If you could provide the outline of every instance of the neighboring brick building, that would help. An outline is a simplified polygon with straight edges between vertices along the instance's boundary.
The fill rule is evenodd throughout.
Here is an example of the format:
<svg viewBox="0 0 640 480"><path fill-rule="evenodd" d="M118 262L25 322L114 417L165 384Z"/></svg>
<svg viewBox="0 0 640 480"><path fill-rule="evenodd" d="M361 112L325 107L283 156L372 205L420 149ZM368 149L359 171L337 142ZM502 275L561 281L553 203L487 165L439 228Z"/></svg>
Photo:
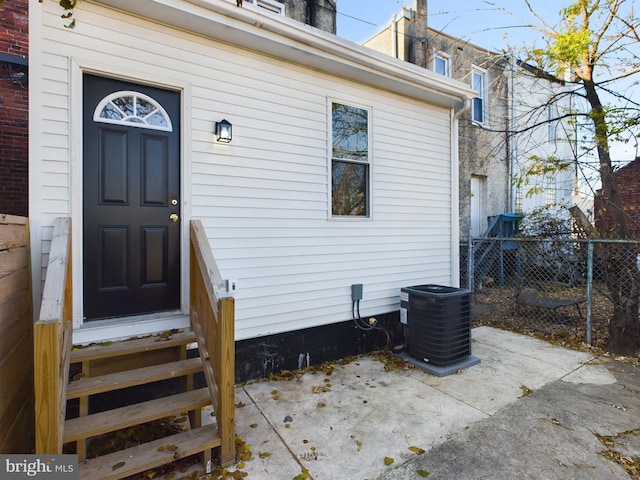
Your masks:
<svg viewBox="0 0 640 480"><path fill-rule="evenodd" d="M28 56L28 0L13 0L3 2L0 6L0 213L28 216L28 90L27 86L28 74L27 60Z"/></svg>
<svg viewBox="0 0 640 480"><path fill-rule="evenodd" d="M405 6L392 19L389 26L364 43L368 47L467 84L477 93L469 110L462 113L459 119L459 210L460 240L464 245L469 238L483 236L488 224L488 217L509 212L527 213L541 207L557 208L561 205L572 206L576 181L575 168L548 175L527 175L520 185L511 180L520 178L535 159L555 157L572 165L573 151L570 143L577 137L567 120L561 120L563 115L570 107L567 100L549 102L565 88L564 82L550 75L538 75L533 68L504 52L494 52L428 27L427 0L414 0L414 7Z"/></svg>
<svg viewBox="0 0 640 480"><path fill-rule="evenodd" d="M504 75L507 62L504 55L496 53L430 28L427 23L427 0L416 0L413 8L405 6L391 21L391 25L363 44L364 45L469 85L478 92L470 109L461 115L459 123L459 196L460 240L465 243L470 236L475 237L481 236L487 228L487 217L510 211L509 144L507 134L509 118L508 101L508 78Z"/></svg>
<svg viewBox="0 0 640 480"><path fill-rule="evenodd" d="M633 161L615 171L614 175L620 187L620 193L624 211L627 217L627 221L629 232L629 237L633 239L640 239L640 156ZM608 204L602 196L602 192L599 190L594 200L594 212L596 228L601 232L605 232L611 229L612 222L610 210Z"/></svg>

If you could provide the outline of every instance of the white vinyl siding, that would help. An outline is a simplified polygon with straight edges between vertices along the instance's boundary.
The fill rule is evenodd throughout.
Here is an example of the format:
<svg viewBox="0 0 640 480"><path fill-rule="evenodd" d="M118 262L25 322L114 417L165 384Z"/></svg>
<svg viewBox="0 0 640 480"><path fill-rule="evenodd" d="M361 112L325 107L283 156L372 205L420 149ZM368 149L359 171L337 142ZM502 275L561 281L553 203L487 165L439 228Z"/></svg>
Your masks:
<svg viewBox="0 0 640 480"><path fill-rule="evenodd" d="M79 214L71 211L70 173L81 167L81 162L70 164L69 90L81 89L81 85L70 85L67 57L96 66L94 73L121 74L129 81L158 79L158 83L170 87L173 79L189 86L190 122L183 130L190 149L187 184L183 200L189 206L191 218L202 220L223 278L237 278L236 309L236 340L322 325L351 319L350 284L364 283L361 314L365 316L398 310L400 287L425 283L451 284L453 280L451 241L453 206L451 202L451 111L231 46L84 2L77 6L77 25L73 31L64 29L56 2L44 2L45 17L43 66L41 140L34 169L42 170L42 183L35 194L36 226L42 230L42 260L45 265L54 216ZM329 98L348 99L357 105L370 105L376 116L371 116L372 182L374 219L367 222L332 222L327 219L329 206L327 102ZM213 123L224 118L233 123L233 141L225 146L214 142Z"/></svg>

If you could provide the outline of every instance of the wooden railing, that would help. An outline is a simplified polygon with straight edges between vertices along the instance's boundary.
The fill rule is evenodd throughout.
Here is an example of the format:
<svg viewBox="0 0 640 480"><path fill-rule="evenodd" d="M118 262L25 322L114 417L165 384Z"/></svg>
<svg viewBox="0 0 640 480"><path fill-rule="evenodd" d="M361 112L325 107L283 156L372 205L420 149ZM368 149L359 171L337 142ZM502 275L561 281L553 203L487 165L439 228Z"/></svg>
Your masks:
<svg viewBox="0 0 640 480"><path fill-rule="evenodd" d="M195 334L203 364L204 372L216 417L219 435L221 440L220 455L220 464L225 465L234 461L235 454L234 391L235 383L234 298L219 298L219 291L223 281L214 258L202 224L199 220L191 220L190 264L191 280L190 284L191 298L191 327Z"/></svg>
<svg viewBox="0 0 640 480"><path fill-rule="evenodd" d="M2 390L0 397L0 453L29 453L33 448L34 423L33 412L34 407L33 364L33 317L29 260L29 226L27 217L23 217L1 214L0 219L0 383Z"/></svg>
<svg viewBox="0 0 640 480"><path fill-rule="evenodd" d="M35 431L35 445L37 454L62 454L63 438L63 428L66 406L66 392L69 370L69 356L71 351L72 329L71 266L71 220L67 218L57 218L54 222L53 235L43 293L39 319L34 326L34 356L37 367L34 374L36 424Z"/></svg>

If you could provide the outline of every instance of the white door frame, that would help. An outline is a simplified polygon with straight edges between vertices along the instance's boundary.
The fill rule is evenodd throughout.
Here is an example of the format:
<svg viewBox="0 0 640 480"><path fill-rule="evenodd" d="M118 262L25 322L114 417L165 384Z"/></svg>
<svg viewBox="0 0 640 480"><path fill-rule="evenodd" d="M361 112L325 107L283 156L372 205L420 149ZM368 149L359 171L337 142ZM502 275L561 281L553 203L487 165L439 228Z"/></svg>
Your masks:
<svg viewBox="0 0 640 480"><path fill-rule="evenodd" d="M191 216L191 185L188 181L191 177L191 142L186 140L191 137L191 84L177 78L167 77L160 78L143 72L122 70L121 66L98 64L89 60L71 57L69 66L70 76L69 100L70 104L70 175L71 179L70 208L72 223L72 241L73 313L74 343L83 343L114 338L125 338L175 328L184 328L189 326L189 228ZM89 73L162 88L177 90L181 92L181 145L180 149L181 163L181 216L182 220L181 243L181 315L151 316L142 316L135 321L124 319L93 321L84 326L82 306L83 292L82 246L83 148L83 73Z"/></svg>

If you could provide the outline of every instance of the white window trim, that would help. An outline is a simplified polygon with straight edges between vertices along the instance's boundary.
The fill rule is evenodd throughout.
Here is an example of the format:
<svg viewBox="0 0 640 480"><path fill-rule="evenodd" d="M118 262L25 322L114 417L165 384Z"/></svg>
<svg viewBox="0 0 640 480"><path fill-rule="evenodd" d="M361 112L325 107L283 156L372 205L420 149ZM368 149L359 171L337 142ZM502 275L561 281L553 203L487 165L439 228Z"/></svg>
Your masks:
<svg viewBox="0 0 640 480"><path fill-rule="evenodd" d="M276 0L247 0L247 5L250 5L250 8L254 8L259 9L262 11L267 11L271 13L281 15L285 15L285 4L280 2Z"/></svg>
<svg viewBox="0 0 640 480"><path fill-rule="evenodd" d="M374 216L373 207L373 189L374 181L373 177L374 173L373 162L373 108L356 102L333 98L327 98L327 124L328 128L327 137L327 181L328 189L327 196L328 204L327 213L329 221L344 222L365 222L372 221ZM333 187L332 183L333 145L332 103L337 103L367 110L368 114L368 135L367 139L368 159L367 163L369 167L367 189L368 193L367 202L367 215L360 216L338 215L333 215L332 210L332 195Z"/></svg>
<svg viewBox="0 0 640 480"><path fill-rule="evenodd" d="M483 107L482 112L482 121L474 120L475 114L473 104L471 113L472 117L472 123L480 125L484 125L486 123L487 113L487 70L479 67L475 65L472 65L471 70L471 87L475 92L474 81L474 74L479 74L482 78L482 90L480 98L482 99L482 103Z"/></svg>
<svg viewBox="0 0 640 480"><path fill-rule="evenodd" d="M435 50L433 56L433 71L437 73L436 70L436 59L440 59L444 60L445 64L445 72L443 75L447 77L451 77L451 56L444 52Z"/></svg>

